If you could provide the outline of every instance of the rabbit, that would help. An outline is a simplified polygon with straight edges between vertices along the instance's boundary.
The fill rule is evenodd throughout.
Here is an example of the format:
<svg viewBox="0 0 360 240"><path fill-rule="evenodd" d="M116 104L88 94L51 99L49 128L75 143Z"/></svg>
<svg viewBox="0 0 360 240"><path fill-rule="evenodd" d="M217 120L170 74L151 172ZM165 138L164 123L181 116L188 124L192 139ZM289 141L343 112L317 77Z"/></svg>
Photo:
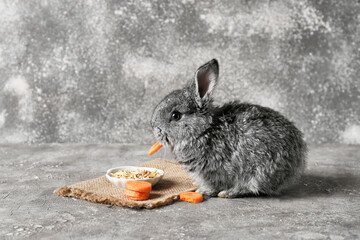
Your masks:
<svg viewBox="0 0 360 240"><path fill-rule="evenodd" d="M253 104L235 101L219 106L214 106L212 96L219 79L219 65L217 60L213 59L198 68L194 76L183 89L175 90L166 96L155 108L151 120L151 126L156 140L161 144L170 147L176 159L189 174L198 188L196 191L210 197L216 196L230 198L248 195L278 195L283 190L295 182L303 172L306 163L307 147L302 134L292 123L278 112L269 108Z"/></svg>

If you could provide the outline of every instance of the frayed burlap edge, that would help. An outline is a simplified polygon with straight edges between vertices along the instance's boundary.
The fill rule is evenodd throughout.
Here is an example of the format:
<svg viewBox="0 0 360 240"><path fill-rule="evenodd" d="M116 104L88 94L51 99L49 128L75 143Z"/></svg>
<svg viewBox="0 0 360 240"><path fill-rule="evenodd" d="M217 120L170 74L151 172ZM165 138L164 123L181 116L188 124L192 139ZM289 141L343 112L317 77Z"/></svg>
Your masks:
<svg viewBox="0 0 360 240"><path fill-rule="evenodd" d="M135 201L131 202L122 200L111 196L104 197L93 193L87 192L84 191L77 188L69 187L62 187L55 190L54 193L58 195L58 196L69 197L73 197L90 201L90 202L107 204L110 205L114 205L123 206L131 208L141 208L146 207L144 208L150 209L161 206L167 205L179 199L179 195L174 195L167 198L162 201L158 201L156 204L150 203L140 203ZM189 191L193 191L197 189L195 188L193 189L189 189Z"/></svg>

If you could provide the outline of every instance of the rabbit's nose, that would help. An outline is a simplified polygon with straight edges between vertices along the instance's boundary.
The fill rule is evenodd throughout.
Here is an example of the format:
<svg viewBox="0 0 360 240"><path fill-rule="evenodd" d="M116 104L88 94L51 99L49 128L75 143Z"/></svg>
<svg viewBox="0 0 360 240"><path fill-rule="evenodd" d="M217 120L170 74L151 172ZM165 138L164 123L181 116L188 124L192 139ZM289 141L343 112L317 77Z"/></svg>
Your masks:
<svg viewBox="0 0 360 240"><path fill-rule="evenodd" d="M159 127L155 127L154 131L155 135L161 137L164 133L164 131Z"/></svg>
<svg viewBox="0 0 360 240"><path fill-rule="evenodd" d="M157 127L155 129L156 133L157 131L160 135L162 132L161 128Z"/></svg>

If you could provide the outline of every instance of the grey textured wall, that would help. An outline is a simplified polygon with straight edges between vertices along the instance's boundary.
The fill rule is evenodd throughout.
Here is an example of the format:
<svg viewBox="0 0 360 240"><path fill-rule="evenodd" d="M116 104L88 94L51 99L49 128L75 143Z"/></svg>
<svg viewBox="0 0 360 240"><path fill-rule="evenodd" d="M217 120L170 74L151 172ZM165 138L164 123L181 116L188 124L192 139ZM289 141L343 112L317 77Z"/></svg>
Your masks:
<svg viewBox="0 0 360 240"><path fill-rule="evenodd" d="M193 0L171 1L80 1L0 0L0 142L116 142L149 143L153 142L149 122L153 107L169 91L180 87L191 77L198 66L213 58L219 58L221 70L220 84L216 92L217 103L238 99L268 106L280 111L305 132L306 140L311 143L360 143L360 1L319 0L247 1L228 0L224 1L197 1Z"/></svg>

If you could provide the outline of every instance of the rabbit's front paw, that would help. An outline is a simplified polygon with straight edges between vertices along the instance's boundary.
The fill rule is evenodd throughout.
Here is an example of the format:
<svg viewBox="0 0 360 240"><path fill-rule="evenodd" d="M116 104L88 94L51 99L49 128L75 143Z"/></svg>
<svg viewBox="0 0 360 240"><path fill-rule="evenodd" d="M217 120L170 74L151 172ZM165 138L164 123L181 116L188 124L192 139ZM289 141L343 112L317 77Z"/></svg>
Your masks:
<svg viewBox="0 0 360 240"><path fill-rule="evenodd" d="M204 195L211 196L216 196L217 194L217 192L209 189L200 188L195 191Z"/></svg>
<svg viewBox="0 0 360 240"><path fill-rule="evenodd" d="M238 189L232 188L230 189L224 190L220 192L219 192L217 196L223 198L233 198L238 197L244 193L244 191L239 191Z"/></svg>
<svg viewBox="0 0 360 240"><path fill-rule="evenodd" d="M220 192L219 192L217 196L223 198L232 198L244 196L252 193L246 190L242 189L235 188L231 188L231 189L224 190Z"/></svg>
<svg viewBox="0 0 360 240"><path fill-rule="evenodd" d="M231 195L229 191L225 190L224 190L220 192L219 192L217 196L223 198L230 198L235 197Z"/></svg>

